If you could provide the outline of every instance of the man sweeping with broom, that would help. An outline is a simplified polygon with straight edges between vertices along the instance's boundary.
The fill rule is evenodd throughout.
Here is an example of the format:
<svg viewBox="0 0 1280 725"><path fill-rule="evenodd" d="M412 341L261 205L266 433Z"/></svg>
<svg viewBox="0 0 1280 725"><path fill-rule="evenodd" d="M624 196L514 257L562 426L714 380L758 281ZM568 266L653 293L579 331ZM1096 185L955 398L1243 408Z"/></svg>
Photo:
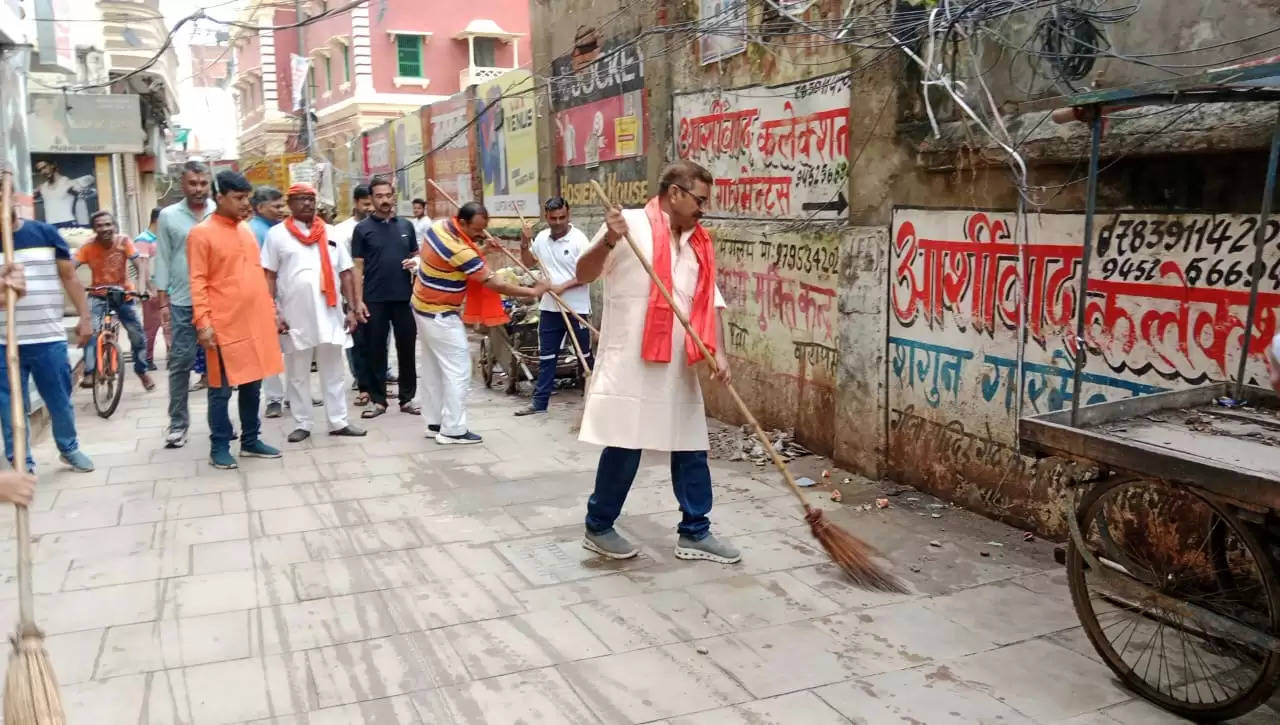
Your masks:
<svg viewBox="0 0 1280 725"><path fill-rule="evenodd" d="M643 450L670 451L674 490L682 513L674 555L682 559L735 563L742 559L737 549L711 535L708 515L713 504L708 455L709 443L700 384L694 366L704 355L676 324L673 309L660 294L638 257L620 243L628 233L652 262L652 266L716 359L716 380L728 383L730 376L719 312L726 306L715 282L715 256L710 234L699 224L714 180L709 172L693 162L679 161L667 167L660 178L659 192L642 210L609 210L605 225L577 264L577 279L585 285L604 275L604 308L598 358L587 397L580 441L605 446L598 467L594 491L588 502L583 547L615 560L634 557L639 550L613 527L636 475Z"/></svg>

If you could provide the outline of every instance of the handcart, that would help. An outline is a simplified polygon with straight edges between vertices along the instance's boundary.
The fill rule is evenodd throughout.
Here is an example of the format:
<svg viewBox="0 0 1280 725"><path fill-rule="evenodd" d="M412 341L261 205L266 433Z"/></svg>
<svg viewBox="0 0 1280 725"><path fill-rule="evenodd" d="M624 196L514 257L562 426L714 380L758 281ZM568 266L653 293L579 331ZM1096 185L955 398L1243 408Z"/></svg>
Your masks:
<svg viewBox="0 0 1280 725"><path fill-rule="evenodd" d="M1257 226L1250 300L1236 380L1085 406L1079 405L1086 358L1084 304L1077 304L1074 390L1071 409L1022 418L1018 427L1024 454L1062 459L1070 466L1070 539L1065 552L1069 591L1085 633L1103 660L1128 687L1159 706L1197 722L1215 722L1244 715L1268 700L1280 683L1280 399L1273 391L1247 384L1245 366L1254 337L1264 247L1280 154L1280 119L1272 138L1262 207ZM1133 106L1234 101L1280 101L1280 63L1273 59L1131 88L1098 90L1071 97L1023 104L1022 111L1072 107L1091 125L1092 143L1086 202L1085 245L1076 300L1087 299L1104 110Z"/></svg>

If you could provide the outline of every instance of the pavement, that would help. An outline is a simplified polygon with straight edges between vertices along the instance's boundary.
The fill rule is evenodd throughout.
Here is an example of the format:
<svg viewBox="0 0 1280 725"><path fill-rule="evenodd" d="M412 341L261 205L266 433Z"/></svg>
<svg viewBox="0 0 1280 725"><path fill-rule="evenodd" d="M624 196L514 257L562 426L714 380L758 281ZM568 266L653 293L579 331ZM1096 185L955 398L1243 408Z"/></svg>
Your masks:
<svg viewBox="0 0 1280 725"><path fill-rule="evenodd" d="M243 459L239 471L215 471L208 466L204 393L191 394L194 428L187 448L163 450L166 392L145 393L130 376L120 409L110 421L95 417L84 391L76 392L81 440L98 470L81 475L59 468L50 440L37 445L41 485L33 508L38 620L45 630L70 722L79 724L432 725L439 723L664 723L668 725L878 723L1144 725L1180 722L1119 687L1083 637L1051 545L909 490L893 495L891 508L864 510L886 488L858 478L845 487L843 504L815 494L834 520L872 543L913 590L907 595L875 594L849 586L810 537L796 503L767 468L713 460L716 500L712 526L744 551L739 566L674 559L676 509L664 458L647 455L618 527L644 548L636 560L610 563L580 548L581 522L598 452L573 435L582 399L574 391L556 395L550 415L516 420L510 412L524 401L477 389L470 398L472 428L486 437L482 447L440 447L424 437L421 420L394 411L372 422L367 439L315 437L302 444L286 444L290 419L266 421L265 439L285 450L282 460ZM0 622L16 622L14 570L0 565ZM0 525L0 562L13 562L12 524ZM1277 711L1258 711L1239 723L1276 723ZM801 459L799 472L820 477L821 459Z"/></svg>

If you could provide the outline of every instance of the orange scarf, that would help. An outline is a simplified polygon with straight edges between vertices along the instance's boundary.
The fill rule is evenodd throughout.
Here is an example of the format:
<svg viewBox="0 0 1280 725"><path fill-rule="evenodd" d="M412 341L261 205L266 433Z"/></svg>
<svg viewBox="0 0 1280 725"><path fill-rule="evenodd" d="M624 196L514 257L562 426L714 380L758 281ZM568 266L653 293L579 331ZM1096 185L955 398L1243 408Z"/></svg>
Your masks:
<svg viewBox="0 0 1280 725"><path fill-rule="evenodd" d="M338 303L338 295L334 284L332 268L328 250L326 225L318 214L314 217L308 234L304 235L291 215L284 222L287 229L298 241L305 245L319 244L321 264L322 279L321 286L327 304L332 307L336 307Z"/></svg>
<svg viewBox="0 0 1280 725"><path fill-rule="evenodd" d="M689 314L690 325L713 355L716 350L716 324L714 284L715 264L714 246L708 232L699 224L695 227L689 242L699 264L698 276ZM645 361L666 363L671 360L674 311L659 291L657 285L653 284L650 291L642 343L642 357ZM652 230L653 245L652 264L657 277L671 294L675 296L672 277L671 238L669 223L661 210L659 198L655 197L645 206L645 213ZM685 348L687 361L691 366L701 360L703 356L693 339L685 334Z"/></svg>
<svg viewBox="0 0 1280 725"><path fill-rule="evenodd" d="M466 293L461 314L461 318L464 324L479 324L489 327L505 325L510 319L503 306L501 295L487 287L473 276L469 276L466 285ZM464 242L483 259L484 255L483 249L476 245L462 229L461 222L456 218L450 218L444 225L445 231Z"/></svg>

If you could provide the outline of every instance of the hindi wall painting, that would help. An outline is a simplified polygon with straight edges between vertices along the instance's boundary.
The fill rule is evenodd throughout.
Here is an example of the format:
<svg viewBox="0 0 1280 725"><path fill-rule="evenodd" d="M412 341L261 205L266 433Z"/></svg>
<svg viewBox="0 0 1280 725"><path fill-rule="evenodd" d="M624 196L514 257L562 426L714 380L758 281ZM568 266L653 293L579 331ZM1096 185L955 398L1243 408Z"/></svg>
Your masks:
<svg viewBox="0 0 1280 725"><path fill-rule="evenodd" d="M910 410L940 425L963 420L966 427L989 430L997 442L1016 447L1016 416L1058 410L1071 405L1077 287L1082 259L1083 214L1029 214L1025 244L1014 239L1015 215L998 211L901 209L895 212L891 238L889 372L890 411ZM1242 352L1256 216L1167 215L1126 213L1099 216L1085 304L1087 357L1082 405L1233 379ZM1248 382L1266 382L1264 348L1276 333L1280 297L1280 221L1269 224L1259 305L1246 368ZM1019 351L1019 329L1025 340Z"/></svg>
<svg viewBox="0 0 1280 725"><path fill-rule="evenodd" d="M753 86L731 90L718 89L675 95L673 101L674 134L678 158L693 160L709 169L715 178L710 216L769 219L798 218L831 220L843 218L847 205L845 194L848 179L850 76L847 72L779 86Z"/></svg>

